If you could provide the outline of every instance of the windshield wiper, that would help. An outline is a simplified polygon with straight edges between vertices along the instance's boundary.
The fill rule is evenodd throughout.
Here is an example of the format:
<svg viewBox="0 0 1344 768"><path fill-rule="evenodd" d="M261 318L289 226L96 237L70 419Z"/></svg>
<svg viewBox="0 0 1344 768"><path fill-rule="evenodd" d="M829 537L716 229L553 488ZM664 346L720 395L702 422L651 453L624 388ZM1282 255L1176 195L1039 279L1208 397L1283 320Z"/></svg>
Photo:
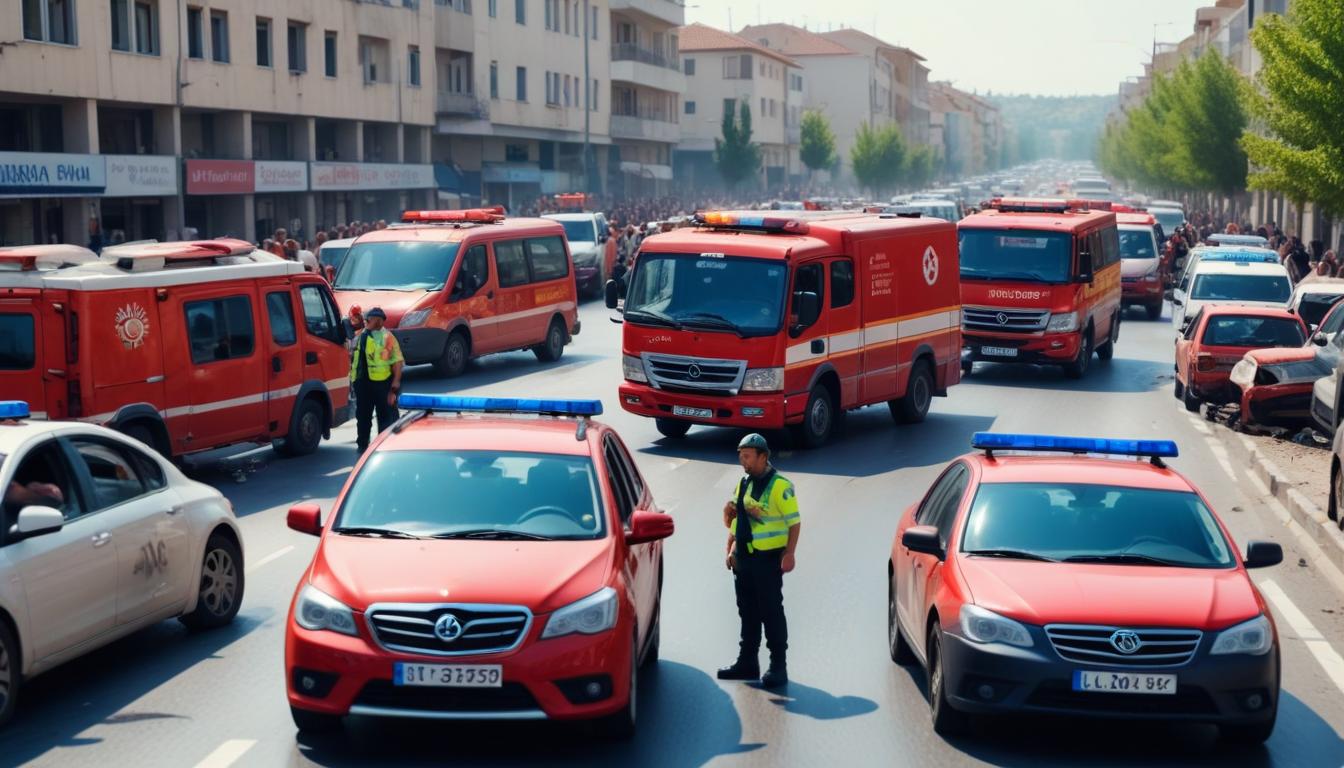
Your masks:
<svg viewBox="0 0 1344 768"><path fill-rule="evenodd" d="M1145 555L1128 553L1114 553L1110 554L1078 555L1065 558L1062 562L1075 563L1129 564L1189 567L1185 564Z"/></svg>
<svg viewBox="0 0 1344 768"><path fill-rule="evenodd" d="M398 530L375 527L343 527L334 529L337 534L356 536L364 536L378 538L419 539L423 537Z"/></svg>
<svg viewBox="0 0 1344 768"><path fill-rule="evenodd" d="M740 327L727 318L715 313L707 312L694 312L679 316L677 320L685 324L693 321L697 325L730 330L741 336L743 335Z"/></svg>
<svg viewBox="0 0 1344 768"><path fill-rule="evenodd" d="M1058 562L1057 560L1034 553L1020 550L1008 549L985 549L965 552L964 554L985 557L993 557L1009 559L1017 559L1047 562Z"/></svg>
<svg viewBox="0 0 1344 768"><path fill-rule="evenodd" d="M683 329L681 323L671 316L658 310L646 309L627 309L623 312L626 319L670 327L679 330Z"/></svg>
<svg viewBox="0 0 1344 768"><path fill-rule="evenodd" d="M514 530L496 529L477 529L473 530L437 533L427 537L434 539L465 539L526 540L549 541L554 540L554 537Z"/></svg>

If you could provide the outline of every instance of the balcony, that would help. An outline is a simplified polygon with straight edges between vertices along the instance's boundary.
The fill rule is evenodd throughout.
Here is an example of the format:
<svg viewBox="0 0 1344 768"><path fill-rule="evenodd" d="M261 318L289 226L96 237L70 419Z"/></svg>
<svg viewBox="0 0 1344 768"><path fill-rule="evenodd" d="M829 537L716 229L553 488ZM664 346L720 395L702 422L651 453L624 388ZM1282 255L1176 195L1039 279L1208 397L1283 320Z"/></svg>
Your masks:
<svg viewBox="0 0 1344 768"><path fill-rule="evenodd" d="M611 61L637 61L659 67L680 71L681 67L679 57L664 52L634 44L620 43L611 45Z"/></svg>
<svg viewBox="0 0 1344 768"><path fill-rule="evenodd" d="M665 22L673 26L681 26L685 24L685 8L683 0L611 0L609 5L612 12L627 11L637 13Z"/></svg>
<svg viewBox="0 0 1344 768"><path fill-rule="evenodd" d="M477 98L474 94L438 91L436 102L436 114L481 119L489 119L489 102Z"/></svg>
<svg viewBox="0 0 1344 768"><path fill-rule="evenodd" d="M638 140L674 143L680 141L681 133L679 124L649 117L612 114L609 133L613 139L624 140Z"/></svg>
<svg viewBox="0 0 1344 768"><path fill-rule="evenodd" d="M682 72L679 56L633 44L613 44L611 48L610 76L613 82L637 83L650 88L677 93L683 93L685 89L685 78Z"/></svg>

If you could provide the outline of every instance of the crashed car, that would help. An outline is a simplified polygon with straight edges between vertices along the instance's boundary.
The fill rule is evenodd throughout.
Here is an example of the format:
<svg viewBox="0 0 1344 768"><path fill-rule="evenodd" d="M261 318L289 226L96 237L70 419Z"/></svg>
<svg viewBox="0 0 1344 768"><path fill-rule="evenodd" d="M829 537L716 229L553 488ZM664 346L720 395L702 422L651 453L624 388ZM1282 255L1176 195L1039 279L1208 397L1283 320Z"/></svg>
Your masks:
<svg viewBox="0 0 1344 768"><path fill-rule="evenodd" d="M1238 401L1236 387L1229 382L1230 372L1252 351L1268 348L1288 348L1298 352L1307 340L1307 329L1300 318L1284 309L1212 304L1200 309L1176 341L1175 358L1175 395L1190 412L1199 412L1201 401L1218 404ZM1247 382L1253 382L1253 375Z"/></svg>
<svg viewBox="0 0 1344 768"><path fill-rule="evenodd" d="M1245 426L1280 427L1295 429L1311 425L1311 408L1314 386L1319 379L1333 375L1338 356L1335 345L1320 347L1309 343L1306 347L1260 349L1247 352L1233 368L1229 381L1240 392L1241 422Z"/></svg>

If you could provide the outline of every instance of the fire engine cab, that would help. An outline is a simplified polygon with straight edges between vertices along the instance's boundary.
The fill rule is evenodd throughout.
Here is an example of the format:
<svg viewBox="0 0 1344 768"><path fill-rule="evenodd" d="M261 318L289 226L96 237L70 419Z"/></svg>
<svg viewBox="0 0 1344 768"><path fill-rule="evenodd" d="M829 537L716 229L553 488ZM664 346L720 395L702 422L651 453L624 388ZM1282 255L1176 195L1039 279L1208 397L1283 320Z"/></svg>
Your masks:
<svg viewBox="0 0 1344 768"><path fill-rule="evenodd" d="M335 302L324 281L295 262L279 259L240 240L139 243L108 247L99 256L76 246L60 245L0 249L0 393L28 401L36 418L77 419L114 428L172 457L237 443L276 441L276 449L289 456L311 453L330 430L348 418L349 363Z"/></svg>
<svg viewBox="0 0 1344 768"><path fill-rule="evenodd" d="M858 212L768 214L711 212L696 215L696 225L647 238L629 279L608 282L607 304L614 309L623 295L623 383L618 391L623 409L655 419L658 430L668 438L682 438L693 424L763 429L794 427L805 446L818 446L829 440L840 412L886 402L898 423L923 421L933 398L959 381L960 315L955 227L948 222L911 215L877 215Z"/></svg>

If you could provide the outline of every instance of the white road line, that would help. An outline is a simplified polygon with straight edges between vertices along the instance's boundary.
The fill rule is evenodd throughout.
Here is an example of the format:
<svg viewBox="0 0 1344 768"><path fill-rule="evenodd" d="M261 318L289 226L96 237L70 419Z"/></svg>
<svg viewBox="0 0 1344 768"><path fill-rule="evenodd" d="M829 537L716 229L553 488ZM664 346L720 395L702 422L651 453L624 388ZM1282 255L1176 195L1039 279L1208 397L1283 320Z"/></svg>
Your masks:
<svg viewBox="0 0 1344 768"><path fill-rule="evenodd" d="M1187 414L1192 425L1196 430L1207 436L1212 436L1213 432L1204 419Z"/></svg>
<svg viewBox="0 0 1344 768"><path fill-rule="evenodd" d="M253 563L246 567L245 573L249 575L264 566L284 556L295 549L294 545L290 545L268 555Z"/></svg>
<svg viewBox="0 0 1344 768"><path fill-rule="evenodd" d="M1208 437L1206 441L1210 450L1221 467L1231 480L1236 480L1238 476L1231 464L1226 448L1217 442L1216 438Z"/></svg>
<svg viewBox="0 0 1344 768"><path fill-rule="evenodd" d="M1331 645L1272 579L1266 579L1259 583L1261 592L1267 597L1300 640L1305 644L1339 690L1344 694L1344 659Z"/></svg>
<svg viewBox="0 0 1344 768"><path fill-rule="evenodd" d="M221 744L203 760L196 764L196 768L227 768L232 765L257 743L255 740L231 739L226 741Z"/></svg>

